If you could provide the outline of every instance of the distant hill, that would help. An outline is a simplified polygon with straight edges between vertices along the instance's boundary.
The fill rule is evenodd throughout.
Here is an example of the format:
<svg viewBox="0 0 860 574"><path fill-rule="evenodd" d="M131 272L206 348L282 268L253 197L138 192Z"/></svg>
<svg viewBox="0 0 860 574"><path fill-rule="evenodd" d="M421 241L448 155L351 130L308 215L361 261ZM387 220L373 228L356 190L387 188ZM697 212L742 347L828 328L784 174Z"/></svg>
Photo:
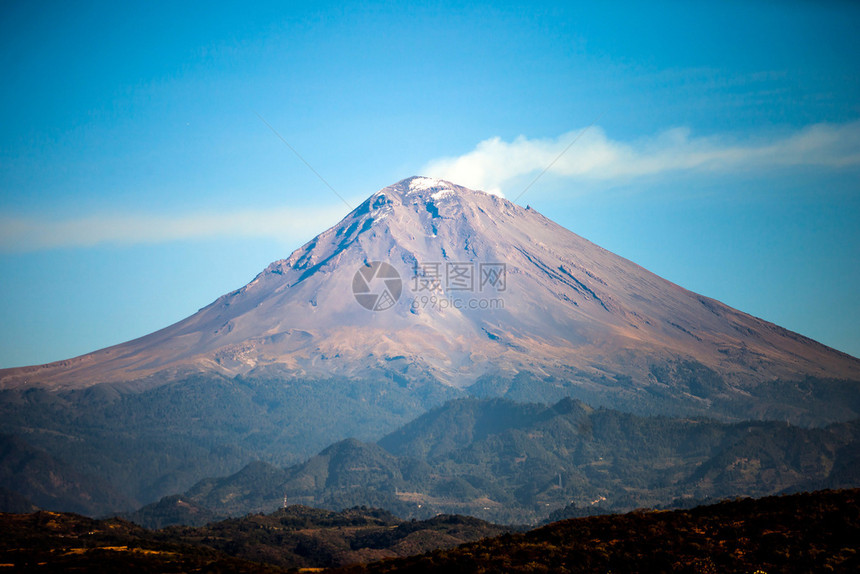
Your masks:
<svg viewBox="0 0 860 574"><path fill-rule="evenodd" d="M0 487L0 512L21 513L29 513L41 510L25 496L17 492Z"/></svg>
<svg viewBox="0 0 860 574"><path fill-rule="evenodd" d="M206 510L201 516L224 516L277 507L284 495L293 502L335 509L363 505L385 508L403 517L427 518L439 513L468 514L498 523L535 524L548 518L626 511L643 507L684 507L699 502L737 496L759 496L825 487L854 487L860 484L860 421L808 429L777 422L726 423L708 419L644 417L607 409L594 409L574 399L564 399L554 405L521 404L501 399L460 399L436 408L373 444L351 439L335 443L304 462L284 469L257 462L230 476L203 480L180 496L183 504ZM124 516L148 526L201 521L170 502L172 497Z"/></svg>
<svg viewBox="0 0 860 574"><path fill-rule="evenodd" d="M101 477L82 474L63 462L57 460L43 450L33 447L20 437L0 434L0 512L18 512L35 510L46 507L75 512L106 513L118 507L127 506L130 502L115 491L109 483Z"/></svg>
<svg viewBox="0 0 860 574"><path fill-rule="evenodd" d="M373 441L454 395L442 388L438 395L417 396L408 388L388 379L358 382L339 379L295 381L288 384L273 373L255 378L246 377L196 376L141 392L122 392L105 385L82 390L55 392L35 388L22 391L0 391L0 434L12 437L50 462L53 474L64 484L100 484L101 497L87 495L86 489L54 488L43 498L34 494L33 500L40 508L74 511L93 516L133 509L161 497L186 490L204 477L235 473L252 460L263 459L280 466L299 462L347 435ZM46 462L20 465L0 453L0 486L25 494L25 486L37 484L48 476Z"/></svg>

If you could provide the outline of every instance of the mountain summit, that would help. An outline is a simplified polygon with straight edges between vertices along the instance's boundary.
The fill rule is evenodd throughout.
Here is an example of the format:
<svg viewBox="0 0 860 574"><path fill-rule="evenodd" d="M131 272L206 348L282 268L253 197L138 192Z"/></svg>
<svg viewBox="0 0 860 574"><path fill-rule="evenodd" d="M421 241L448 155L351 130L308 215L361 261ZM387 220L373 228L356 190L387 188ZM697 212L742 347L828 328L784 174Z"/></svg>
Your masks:
<svg viewBox="0 0 860 574"><path fill-rule="evenodd" d="M271 264L247 285L220 298L187 319L139 339L58 363L0 371L0 388L40 387L71 390L101 383L121 383L130 388L149 388L199 372L231 376L275 370L286 378L341 377L356 379L384 376L410 383L427 380L476 393L510 395L520 388L623 406L658 398L706 408L716 400L741 398L774 381L822 379L860 380L860 360L678 286L570 232L534 210L517 206L503 198L436 179L414 176L376 192L343 219L284 259Z"/></svg>

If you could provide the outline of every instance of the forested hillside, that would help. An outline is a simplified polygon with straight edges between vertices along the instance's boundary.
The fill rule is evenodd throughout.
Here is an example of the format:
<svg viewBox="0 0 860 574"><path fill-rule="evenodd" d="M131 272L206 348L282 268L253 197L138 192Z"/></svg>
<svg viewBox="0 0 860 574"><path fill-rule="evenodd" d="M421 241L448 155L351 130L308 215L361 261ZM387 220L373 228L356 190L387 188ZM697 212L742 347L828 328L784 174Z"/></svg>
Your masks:
<svg viewBox="0 0 860 574"><path fill-rule="evenodd" d="M824 488L848 488L860 485L860 422L841 423L822 428L800 428L781 422L751 422L727 423L701 418L642 417L607 409L595 409L569 398L552 406L515 403L499 399L466 399L453 401L433 410L373 444L350 439L333 444L301 464L283 468L257 462L230 476L203 480L181 495L182 505L169 498L125 516L153 528L173 523L199 524L213 516L226 516L277 508L285 494L289 501L336 510L358 505L383 507L403 517L428 518L438 513L466 514L503 524L536 524L547 519L626 511L637 508L684 507L733 496L759 496Z"/></svg>

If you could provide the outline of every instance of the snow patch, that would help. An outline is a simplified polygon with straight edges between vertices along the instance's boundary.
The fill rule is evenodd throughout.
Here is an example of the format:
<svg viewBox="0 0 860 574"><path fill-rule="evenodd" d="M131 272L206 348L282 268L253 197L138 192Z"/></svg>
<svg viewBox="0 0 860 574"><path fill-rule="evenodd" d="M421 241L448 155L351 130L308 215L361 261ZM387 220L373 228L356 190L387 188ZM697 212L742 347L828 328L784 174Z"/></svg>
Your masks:
<svg viewBox="0 0 860 574"><path fill-rule="evenodd" d="M410 180L409 187L410 191L423 191L439 187L446 188L448 187L445 181L439 179L422 177L417 177Z"/></svg>
<svg viewBox="0 0 860 574"><path fill-rule="evenodd" d="M393 212L393 206L388 201L377 204L371 209L368 215L370 216L371 223L369 224L372 226L385 219ZM383 194L381 198L386 198Z"/></svg>

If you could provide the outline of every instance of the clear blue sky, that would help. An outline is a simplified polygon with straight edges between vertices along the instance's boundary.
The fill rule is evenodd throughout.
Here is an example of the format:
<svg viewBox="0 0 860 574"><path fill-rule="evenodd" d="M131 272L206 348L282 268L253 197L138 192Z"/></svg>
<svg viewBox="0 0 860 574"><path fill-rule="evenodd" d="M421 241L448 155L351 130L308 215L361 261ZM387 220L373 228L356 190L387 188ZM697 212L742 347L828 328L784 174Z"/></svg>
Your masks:
<svg viewBox="0 0 860 574"><path fill-rule="evenodd" d="M18 2L0 3L0 308L0 368L58 360L128 340L180 320L253 276L338 220L349 210L266 126L262 116L353 206L379 188L414 174L437 175L514 197L585 128L592 126L521 199L566 227L672 281L845 351L860 356L860 6L850 2L620 2L354 3L206 3Z"/></svg>

